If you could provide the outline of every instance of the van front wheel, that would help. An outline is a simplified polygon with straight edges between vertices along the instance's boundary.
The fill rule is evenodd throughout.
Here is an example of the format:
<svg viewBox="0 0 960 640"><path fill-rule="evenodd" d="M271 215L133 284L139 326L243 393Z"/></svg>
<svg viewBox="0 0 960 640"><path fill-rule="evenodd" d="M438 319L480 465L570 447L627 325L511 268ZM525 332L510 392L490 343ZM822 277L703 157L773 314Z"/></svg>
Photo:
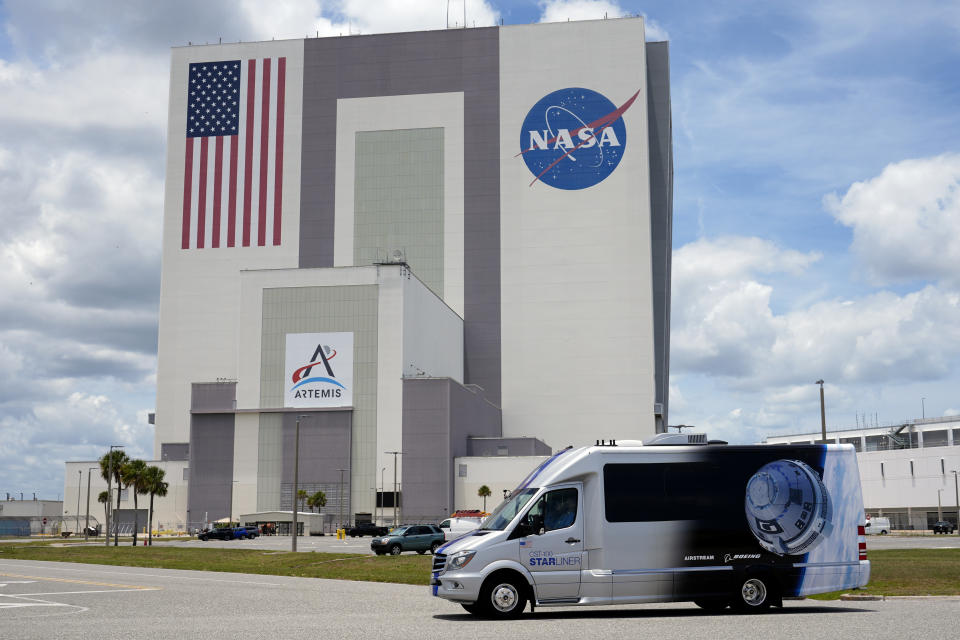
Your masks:
<svg viewBox="0 0 960 640"><path fill-rule="evenodd" d="M480 598L477 604L483 607L483 612L492 618L511 619L519 617L522 613L527 603L525 585L521 583L521 576L500 575L491 577L481 589Z"/></svg>

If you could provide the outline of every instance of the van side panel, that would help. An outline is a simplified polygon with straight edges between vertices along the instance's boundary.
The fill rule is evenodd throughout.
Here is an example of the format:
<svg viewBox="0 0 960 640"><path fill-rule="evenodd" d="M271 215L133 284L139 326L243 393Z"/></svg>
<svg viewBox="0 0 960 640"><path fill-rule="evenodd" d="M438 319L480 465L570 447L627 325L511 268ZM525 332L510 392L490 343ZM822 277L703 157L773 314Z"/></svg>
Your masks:
<svg viewBox="0 0 960 640"><path fill-rule="evenodd" d="M858 544L857 527L865 520L859 474L854 451L827 446L825 455L823 481L829 492L832 504L832 530L827 541L815 548L806 556L804 570L796 595L814 594L854 587L860 585L860 565L858 559Z"/></svg>
<svg viewBox="0 0 960 640"><path fill-rule="evenodd" d="M632 454L603 456L603 534L598 553L591 550L591 569L610 569L613 601L656 599L660 596L681 601L733 593L748 574L765 573L783 596L801 595L857 586L860 581L856 530L864 515L854 449L847 445L771 446L710 446L689 450L680 458ZM593 558L605 566L593 566Z"/></svg>

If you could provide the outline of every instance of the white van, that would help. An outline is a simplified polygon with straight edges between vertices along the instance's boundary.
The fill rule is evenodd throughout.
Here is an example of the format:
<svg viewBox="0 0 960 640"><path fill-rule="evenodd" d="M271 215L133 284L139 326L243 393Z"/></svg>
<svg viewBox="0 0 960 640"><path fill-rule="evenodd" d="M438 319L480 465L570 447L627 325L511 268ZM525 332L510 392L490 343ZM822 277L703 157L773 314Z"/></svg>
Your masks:
<svg viewBox="0 0 960 640"><path fill-rule="evenodd" d="M874 517L867 520L865 526L865 531L866 535L887 535L890 531L890 519L886 517Z"/></svg>
<svg viewBox="0 0 960 640"><path fill-rule="evenodd" d="M480 526L485 518L479 517L468 516L466 517L453 517L443 520L438 526L443 532L445 537L445 541L451 541L475 530Z"/></svg>
<svg viewBox="0 0 960 640"><path fill-rule="evenodd" d="M779 445L733 446L706 443L704 434L661 434L643 443L633 441L562 450L535 469L475 532L446 544L435 553L431 582L433 595L461 604L470 613L500 618L519 617L528 602L533 606L599 605L693 600L702 607L719 611L729 606L745 612L782 604L781 598L866 586L870 573L863 528L864 513L855 452L852 445Z"/></svg>

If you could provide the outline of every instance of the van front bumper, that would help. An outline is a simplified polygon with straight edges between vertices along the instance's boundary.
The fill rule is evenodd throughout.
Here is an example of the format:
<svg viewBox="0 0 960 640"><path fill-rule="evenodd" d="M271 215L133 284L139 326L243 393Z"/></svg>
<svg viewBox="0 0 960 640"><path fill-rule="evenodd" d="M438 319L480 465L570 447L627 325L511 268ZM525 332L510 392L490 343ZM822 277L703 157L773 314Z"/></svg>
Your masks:
<svg viewBox="0 0 960 640"><path fill-rule="evenodd" d="M434 572L431 577L430 585L433 595L439 597L459 602L469 603L476 602L479 596L479 591L482 585L483 575L466 572L455 572L438 574Z"/></svg>

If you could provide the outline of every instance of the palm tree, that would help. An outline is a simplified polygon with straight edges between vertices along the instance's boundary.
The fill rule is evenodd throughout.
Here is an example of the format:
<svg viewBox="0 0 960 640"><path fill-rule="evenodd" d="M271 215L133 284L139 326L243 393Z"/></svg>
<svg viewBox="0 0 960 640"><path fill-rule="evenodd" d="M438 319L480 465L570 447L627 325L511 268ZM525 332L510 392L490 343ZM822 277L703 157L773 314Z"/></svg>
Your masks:
<svg viewBox="0 0 960 640"><path fill-rule="evenodd" d="M105 513L105 518L109 516L107 515L109 495L107 491L101 491L98 496L98 502L104 505ZM105 531L105 535L109 536L109 533Z"/></svg>
<svg viewBox="0 0 960 640"><path fill-rule="evenodd" d="M152 546L152 532L153 512L154 496L163 497L167 495L169 484L164 481L165 471L159 467L155 466L148 466L145 472L145 487L150 496L150 500L148 524L148 545Z"/></svg>
<svg viewBox="0 0 960 640"><path fill-rule="evenodd" d="M478 496L483 498L483 511L486 512L486 498L490 496L492 492L490 488L486 485L482 485L478 491Z"/></svg>
<svg viewBox="0 0 960 640"><path fill-rule="evenodd" d="M300 504L299 510L304 510L304 504L308 498L308 494L306 490L300 489L297 493L297 500Z"/></svg>
<svg viewBox="0 0 960 640"><path fill-rule="evenodd" d="M321 508L326 506L326 494L322 491L318 491L307 499L307 505L312 508L316 508L318 514Z"/></svg>
<svg viewBox="0 0 960 640"><path fill-rule="evenodd" d="M101 472L101 477L106 481L110 482L112 472L112 480L117 486L116 508L119 510L121 497L121 480L122 468L129 460L127 454L121 450L111 450L109 453L104 455L99 461ZM117 528L114 524L114 546L118 545ZM109 530L105 533L109 537Z"/></svg>
<svg viewBox="0 0 960 640"><path fill-rule="evenodd" d="M139 524L137 515L138 511L138 494L147 494L146 485L146 474L147 464L142 460L136 459L128 462L122 469L121 476L124 483L133 490L134 509L133 546L135 547L137 543L137 531Z"/></svg>

